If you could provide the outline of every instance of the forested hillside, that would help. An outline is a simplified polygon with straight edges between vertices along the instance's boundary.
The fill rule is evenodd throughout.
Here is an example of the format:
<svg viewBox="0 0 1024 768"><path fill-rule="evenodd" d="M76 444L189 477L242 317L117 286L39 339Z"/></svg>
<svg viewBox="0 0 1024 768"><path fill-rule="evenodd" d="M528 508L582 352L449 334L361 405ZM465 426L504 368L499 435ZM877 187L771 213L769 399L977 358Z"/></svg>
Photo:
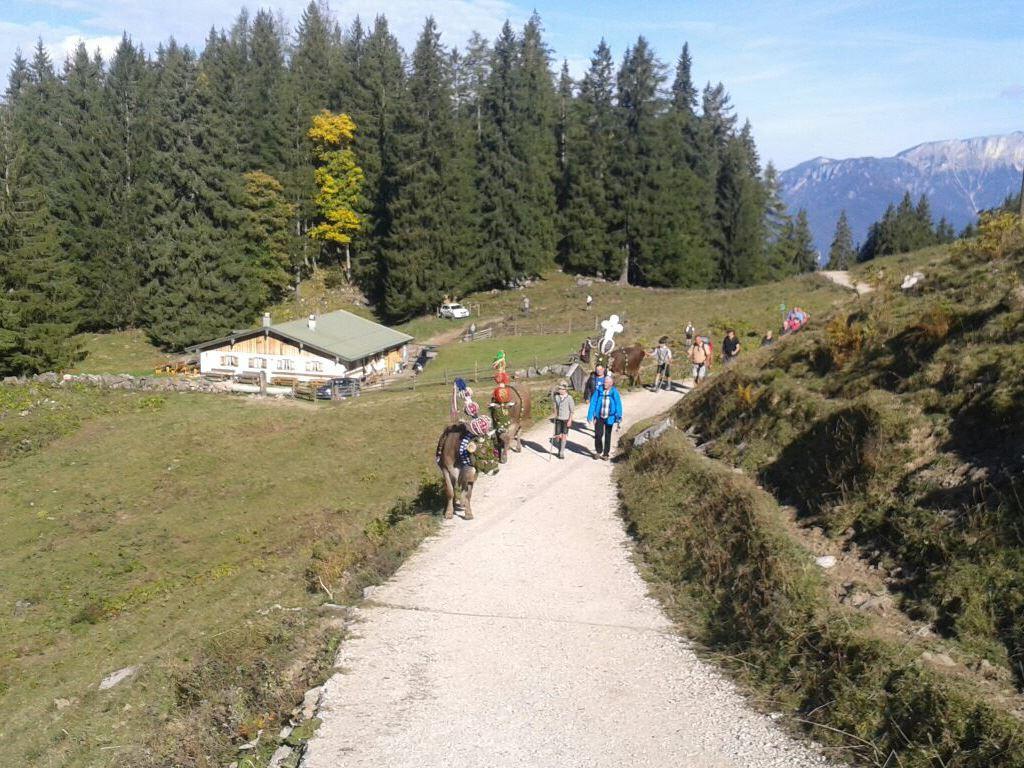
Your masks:
<svg viewBox="0 0 1024 768"><path fill-rule="evenodd" d="M686 45L671 72L641 36L617 62L602 40L579 81L563 66L558 78L537 15L518 31L507 22L493 43L476 34L464 49L447 45L429 18L410 57L402 50L382 16L367 28L359 19L342 24L325 5L310 3L293 33L268 11L240 15L228 30L211 30L201 54L171 40L148 53L126 36L109 63L81 47L65 62L53 62L41 43L30 56L15 59L0 114L0 163L5 181L0 199L0 375L63 368L76 356L69 340L74 331L142 327L158 345L172 350L253 322L258 313L320 265L351 261L353 278L389 320L404 319L429 309L444 295L507 285L557 264L581 273L625 277L636 284L695 287L744 285L815 268L815 256L805 216L787 216L774 168L761 168L749 122L740 126L723 84L696 87ZM325 109L348 115L355 125L354 155L364 178L355 204L360 226L350 245L311 239L324 213L316 204L311 119Z"/></svg>

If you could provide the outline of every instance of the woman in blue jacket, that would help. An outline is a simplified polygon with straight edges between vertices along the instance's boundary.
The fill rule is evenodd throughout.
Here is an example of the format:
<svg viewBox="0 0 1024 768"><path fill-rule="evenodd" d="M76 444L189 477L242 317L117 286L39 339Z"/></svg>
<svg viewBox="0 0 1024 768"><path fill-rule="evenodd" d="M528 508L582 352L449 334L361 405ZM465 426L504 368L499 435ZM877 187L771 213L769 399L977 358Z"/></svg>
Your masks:
<svg viewBox="0 0 1024 768"><path fill-rule="evenodd" d="M594 422L595 444L594 458L609 459L613 426L621 423L623 414L621 397L619 392L614 386L613 377L609 374L604 379L601 388L590 399L587 419L588 423Z"/></svg>

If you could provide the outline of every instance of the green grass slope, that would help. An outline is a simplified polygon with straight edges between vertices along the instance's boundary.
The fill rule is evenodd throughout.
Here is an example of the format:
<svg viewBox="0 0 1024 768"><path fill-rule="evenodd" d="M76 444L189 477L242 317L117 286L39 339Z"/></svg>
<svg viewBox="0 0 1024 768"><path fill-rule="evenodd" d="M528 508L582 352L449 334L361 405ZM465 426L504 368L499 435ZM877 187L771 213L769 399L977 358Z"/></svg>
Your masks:
<svg viewBox="0 0 1024 768"><path fill-rule="evenodd" d="M709 644L739 658L750 676L834 739L880 765L893 756L903 766L1024 765L1024 526L1024 229L1004 217L985 226L979 238L947 248L879 260L858 268L859 278L875 282L875 292L840 305L825 321L752 356L699 389L674 409L677 426L695 435L704 454L742 469L796 511L795 529L785 536L785 515L769 502L718 494L740 482L727 467L720 472L677 443L635 452L623 480L626 512L654 569ZM855 584L808 585L801 575L813 560L808 553L792 555L813 531L861 567L896 612L879 621L862 611L849 611L846 597ZM917 269L926 274L920 290L899 290L903 274ZM692 511L687 502L712 505L718 523L694 530L707 510ZM664 482L667 492L651 494L651 483ZM663 497L668 500L652 511L644 505Z"/></svg>
<svg viewBox="0 0 1024 768"><path fill-rule="evenodd" d="M406 393L362 398L333 407L200 395L148 396L144 394L29 386L4 388L0 424L3 542L0 555L0 744L16 764L37 766L220 765L229 762L237 741L275 727L330 655L316 657L331 642L315 610L328 589L340 601L388 571L431 527L431 521L395 504L416 493L424 477L432 478L432 447L447 411L446 402ZM119 668L138 665L137 677L109 691L98 691L100 679Z"/></svg>

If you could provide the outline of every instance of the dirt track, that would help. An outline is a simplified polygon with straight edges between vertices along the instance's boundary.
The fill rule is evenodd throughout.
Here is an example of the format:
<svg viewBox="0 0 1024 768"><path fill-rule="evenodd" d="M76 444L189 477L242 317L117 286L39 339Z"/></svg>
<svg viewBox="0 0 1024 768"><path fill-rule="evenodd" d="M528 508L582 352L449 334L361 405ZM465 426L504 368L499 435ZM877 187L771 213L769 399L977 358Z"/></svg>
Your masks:
<svg viewBox="0 0 1024 768"><path fill-rule="evenodd" d="M717 671L697 658L651 599L630 560L627 539L617 514L610 463L592 460L579 446L563 462L547 455L548 424L530 431L525 452L478 486L472 522L456 519L430 541L391 580L373 593L352 638L344 642L337 662L342 671L327 682L319 715L324 722L303 759L306 768L377 767L437 768L651 766L679 768L798 768L828 764L809 747L787 736L772 720L753 711ZM659 413L679 396L641 391L624 396L625 412L631 421ZM582 446L591 445L591 436L574 431L571 437Z"/></svg>

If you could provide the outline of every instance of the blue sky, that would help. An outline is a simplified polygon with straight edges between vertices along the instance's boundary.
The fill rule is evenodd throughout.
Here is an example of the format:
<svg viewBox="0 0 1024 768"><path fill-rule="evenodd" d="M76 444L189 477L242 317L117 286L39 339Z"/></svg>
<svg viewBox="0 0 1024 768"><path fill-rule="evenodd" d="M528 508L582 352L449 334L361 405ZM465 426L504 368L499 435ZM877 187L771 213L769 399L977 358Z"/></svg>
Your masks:
<svg viewBox="0 0 1024 768"><path fill-rule="evenodd" d="M924 141L1003 133L1024 128L1024 17L1019 0L992 2L846 0L798 2L761 2L649 0L645 2L542 0L522 3L502 0L335 0L331 7L345 25L358 13L366 18L385 12L403 45L410 49L425 15L435 15L447 43L462 44L474 28L493 38L506 16L520 25L534 7L540 13L557 60L567 59L574 74L581 74L595 45L604 36L618 59L639 34L645 35L665 62L672 66L685 40L691 44L696 81L724 81L740 116L751 120L762 156L783 169L813 156L887 155ZM40 36L58 61L81 38L91 48L112 51L123 29L151 50L170 35L198 47L210 26L228 26L243 4L237 0L1 0L0 5L0 59L9 64L17 47L29 50ZM279 0L266 4L294 23L307 0Z"/></svg>

